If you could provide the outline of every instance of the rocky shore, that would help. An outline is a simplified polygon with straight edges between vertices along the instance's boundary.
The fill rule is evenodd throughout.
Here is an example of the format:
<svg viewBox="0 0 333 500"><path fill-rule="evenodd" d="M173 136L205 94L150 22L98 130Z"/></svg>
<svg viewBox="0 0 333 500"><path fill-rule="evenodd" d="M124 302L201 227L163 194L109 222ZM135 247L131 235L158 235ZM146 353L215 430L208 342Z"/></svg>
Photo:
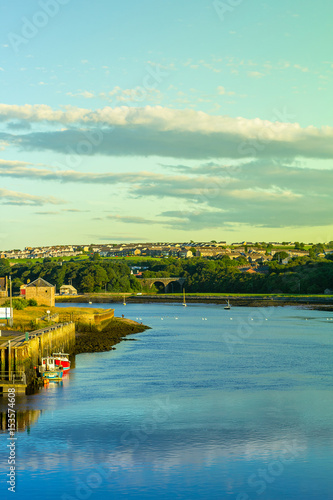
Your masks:
<svg viewBox="0 0 333 500"><path fill-rule="evenodd" d="M74 354L98 352L108 351L114 349L114 346L124 339L125 341L127 335L138 333L150 328L149 326L143 325L131 320L123 318L114 318L102 326L98 326L85 324L76 324L76 340Z"/></svg>

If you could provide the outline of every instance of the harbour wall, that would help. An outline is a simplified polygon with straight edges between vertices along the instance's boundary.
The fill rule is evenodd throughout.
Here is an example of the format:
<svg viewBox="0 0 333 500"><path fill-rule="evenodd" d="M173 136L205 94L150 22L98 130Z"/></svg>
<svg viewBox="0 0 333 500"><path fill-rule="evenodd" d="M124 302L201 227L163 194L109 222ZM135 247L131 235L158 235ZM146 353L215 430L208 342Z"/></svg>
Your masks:
<svg viewBox="0 0 333 500"><path fill-rule="evenodd" d="M41 358L50 355L54 352L61 351L71 354L74 350L75 346L75 323L71 322L56 325L18 336L12 340L0 345L0 374L2 380L12 380L14 374L25 373L24 377L27 386L32 385L36 377L36 367L41 364Z"/></svg>

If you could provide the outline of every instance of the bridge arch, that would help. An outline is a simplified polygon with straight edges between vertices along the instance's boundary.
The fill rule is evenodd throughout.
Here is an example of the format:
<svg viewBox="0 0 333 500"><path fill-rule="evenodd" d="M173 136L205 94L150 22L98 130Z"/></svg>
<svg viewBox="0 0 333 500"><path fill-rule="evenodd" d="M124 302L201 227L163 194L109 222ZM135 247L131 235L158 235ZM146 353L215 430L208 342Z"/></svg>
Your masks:
<svg viewBox="0 0 333 500"><path fill-rule="evenodd" d="M149 289L154 285L158 284L157 288L165 293L177 293L181 292L184 286L186 280L185 278L175 277L161 278L157 277L155 278L145 278L141 281L143 285L149 285Z"/></svg>

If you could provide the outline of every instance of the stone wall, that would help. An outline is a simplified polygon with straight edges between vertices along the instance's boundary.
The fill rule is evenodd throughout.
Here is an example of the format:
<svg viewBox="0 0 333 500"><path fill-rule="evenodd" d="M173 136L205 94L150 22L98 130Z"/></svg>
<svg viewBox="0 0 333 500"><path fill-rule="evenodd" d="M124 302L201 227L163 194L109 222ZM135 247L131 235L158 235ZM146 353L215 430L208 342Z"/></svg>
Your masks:
<svg viewBox="0 0 333 500"><path fill-rule="evenodd" d="M108 310L107 310L103 313L95 314L94 316L94 320L95 324L99 324L103 321L114 318L114 309L110 309Z"/></svg>

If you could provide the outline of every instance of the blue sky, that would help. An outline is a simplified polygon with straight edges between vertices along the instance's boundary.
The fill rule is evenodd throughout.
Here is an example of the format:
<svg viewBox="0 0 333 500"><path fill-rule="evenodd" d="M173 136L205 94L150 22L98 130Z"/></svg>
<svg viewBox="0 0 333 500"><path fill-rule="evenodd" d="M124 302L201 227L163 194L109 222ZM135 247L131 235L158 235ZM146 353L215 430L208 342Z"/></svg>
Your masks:
<svg viewBox="0 0 333 500"><path fill-rule="evenodd" d="M128 241L273 240L332 241L333 119L331 110L333 69L331 21L333 5L328 2L222 0L218 1L126 1L47 0L33 1L14 0L0 4L0 206L1 214L0 249L51 244Z"/></svg>

